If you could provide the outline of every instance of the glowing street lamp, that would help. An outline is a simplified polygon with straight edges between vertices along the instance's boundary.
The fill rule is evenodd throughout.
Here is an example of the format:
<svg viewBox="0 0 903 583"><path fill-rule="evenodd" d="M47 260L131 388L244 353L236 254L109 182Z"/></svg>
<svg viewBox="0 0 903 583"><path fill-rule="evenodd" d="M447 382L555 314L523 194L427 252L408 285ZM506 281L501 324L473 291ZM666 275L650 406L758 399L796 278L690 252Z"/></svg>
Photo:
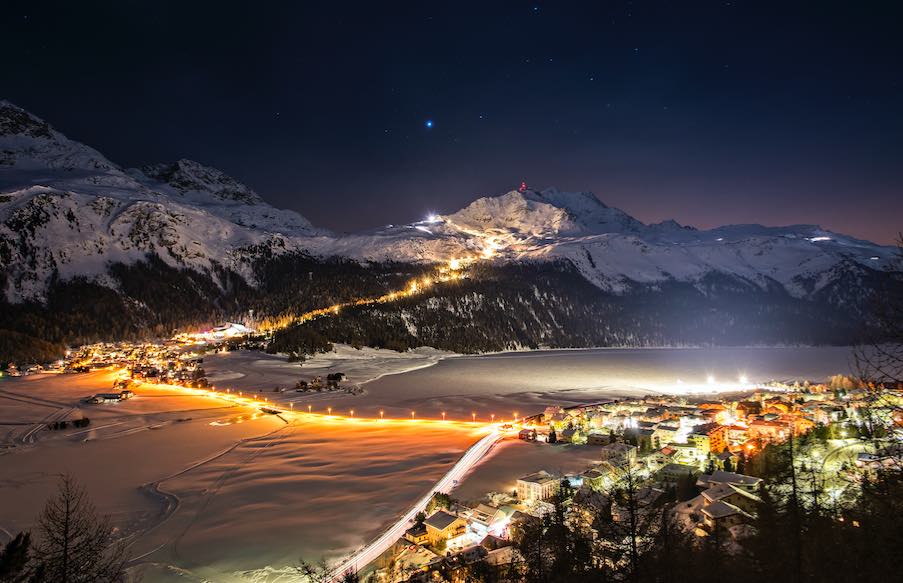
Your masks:
<svg viewBox="0 0 903 583"><path fill-rule="evenodd" d="M415 411L411 411L411 419L413 420L415 416Z"/></svg>
<svg viewBox="0 0 903 583"><path fill-rule="evenodd" d="M328 407L328 413L331 417L332 408L330 407Z"/></svg>
<svg viewBox="0 0 903 583"><path fill-rule="evenodd" d="M441 413L443 421L447 420L446 419L446 412L444 411Z"/></svg>
<svg viewBox="0 0 903 583"><path fill-rule="evenodd" d="M354 409L350 410L350 417L353 418L354 416L354 410L352 410Z"/></svg>
<svg viewBox="0 0 903 583"><path fill-rule="evenodd" d="M380 419L381 421L384 417L384 411L382 410L379 411Z"/></svg>
<svg viewBox="0 0 903 583"><path fill-rule="evenodd" d="M491 421L494 422L495 414L493 414L495 413L491 414Z"/></svg>
<svg viewBox="0 0 903 583"><path fill-rule="evenodd" d="M290 407L293 412L293 409L294 403L292 402L290 402Z"/></svg>
<svg viewBox="0 0 903 583"><path fill-rule="evenodd" d="M473 411L472 413L472 421L475 422L476 416L476 415Z"/></svg>
<svg viewBox="0 0 903 583"><path fill-rule="evenodd" d="M513 414L514 422L516 423L518 419L518 413L515 411Z"/></svg>
<svg viewBox="0 0 903 583"><path fill-rule="evenodd" d="M311 413L312 407L309 403L308 408L308 412Z"/></svg>

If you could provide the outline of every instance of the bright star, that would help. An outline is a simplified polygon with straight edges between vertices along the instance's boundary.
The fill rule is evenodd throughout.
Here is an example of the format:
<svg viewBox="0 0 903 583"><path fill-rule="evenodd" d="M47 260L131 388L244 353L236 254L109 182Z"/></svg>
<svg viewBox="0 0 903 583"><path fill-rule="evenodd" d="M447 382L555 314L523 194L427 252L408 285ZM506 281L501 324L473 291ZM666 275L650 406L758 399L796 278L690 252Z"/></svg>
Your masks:
<svg viewBox="0 0 903 583"><path fill-rule="evenodd" d="M426 128L430 129L432 128L434 124L432 120L426 120L425 125Z"/></svg>

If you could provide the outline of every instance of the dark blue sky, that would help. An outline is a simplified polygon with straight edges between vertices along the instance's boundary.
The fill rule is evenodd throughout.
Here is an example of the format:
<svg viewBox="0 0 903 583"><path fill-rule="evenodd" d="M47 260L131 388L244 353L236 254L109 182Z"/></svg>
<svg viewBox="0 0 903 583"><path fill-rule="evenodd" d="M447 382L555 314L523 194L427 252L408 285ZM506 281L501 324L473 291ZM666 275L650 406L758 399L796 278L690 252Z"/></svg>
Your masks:
<svg viewBox="0 0 903 583"><path fill-rule="evenodd" d="M891 242L903 225L903 10L898 2L689 1L497 2L194 2L182 1L52 2L7 0L0 24L0 95L41 116L75 139L94 145L117 163L131 166L186 157L220 168L251 185L274 205L298 210L317 224L343 231L420 218L428 211L450 212L479 195L498 194L525 180L532 186L594 191L600 199L648 222L669 218L700 227L746 222L771 224L812 223L881 242Z"/></svg>

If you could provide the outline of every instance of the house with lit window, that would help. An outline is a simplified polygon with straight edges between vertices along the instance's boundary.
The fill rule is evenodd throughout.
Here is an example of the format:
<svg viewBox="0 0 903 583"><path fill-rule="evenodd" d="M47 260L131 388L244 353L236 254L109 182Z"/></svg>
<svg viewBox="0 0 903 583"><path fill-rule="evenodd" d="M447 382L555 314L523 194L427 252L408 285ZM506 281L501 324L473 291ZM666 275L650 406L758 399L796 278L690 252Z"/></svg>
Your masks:
<svg viewBox="0 0 903 583"><path fill-rule="evenodd" d="M521 502L543 501L551 498L558 492L560 485L560 479L552 475L545 471L541 471L522 477L517 480L517 495Z"/></svg>
<svg viewBox="0 0 903 583"><path fill-rule="evenodd" d="M725 427L717 423L706 423L706 424L695 426L687 436L687 442L692 444L701 452L705 455L712 453L718 454L727 447L725 436Z"/></svg>
<svg viewBox="0 0 903 583"><path fill-rule="evenodd" d="M428 517L423 523L426 528L428 540L431 546L435 547L440 541L444 542L464 534L466 530L466 520L444 510L438 510Z"/></svg>
<svg viewBox="0 0 903 583"><path fill-rule="evenodd" d="M638 447L629 444L616 442L600 447L599 454L601 461L605 461L617 466L631 465L636 463Z"/></svg>

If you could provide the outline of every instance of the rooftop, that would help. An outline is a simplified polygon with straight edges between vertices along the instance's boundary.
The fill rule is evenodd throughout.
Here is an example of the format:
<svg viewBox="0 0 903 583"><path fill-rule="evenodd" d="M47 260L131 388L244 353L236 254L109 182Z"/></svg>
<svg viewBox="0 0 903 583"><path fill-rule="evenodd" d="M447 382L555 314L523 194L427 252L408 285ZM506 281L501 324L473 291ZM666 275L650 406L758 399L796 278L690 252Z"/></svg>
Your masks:
<svg viewBox="0 0 903 583"><path fill-rule="evenodd" d="M459 517L444 510L438 510L426 519L424 524L429 527L439 530L443 530L447 528Z"/></svg>
<svg viewBox="0 0 903 583"><path fill-rule="evenodd" d="M552 481L557 481L558 479L547 472L543 470L530 474L519 479L518 481L529 483L544 484L548 483Z"/></svg>

